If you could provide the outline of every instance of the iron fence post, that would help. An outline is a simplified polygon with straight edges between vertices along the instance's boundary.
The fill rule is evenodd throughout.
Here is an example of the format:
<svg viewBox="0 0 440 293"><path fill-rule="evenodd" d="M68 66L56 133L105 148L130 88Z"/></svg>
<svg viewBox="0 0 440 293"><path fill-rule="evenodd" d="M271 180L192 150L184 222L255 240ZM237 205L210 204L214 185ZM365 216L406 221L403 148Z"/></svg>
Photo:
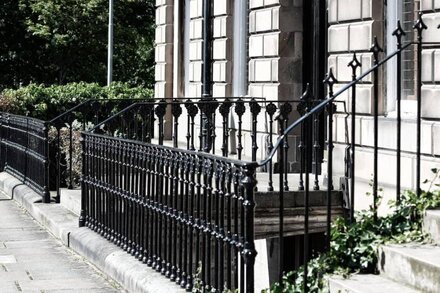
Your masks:
<svg viewBox="0 0 440 293"><path fill-rule="evenodd" d="M416 160L416 193L419 198L421 194L421 114L422 92L422 50L423 34L423 30L426 30L427 28L422 18L422 14L420 11L418 18L415 23L413 27L417 32L417 83L416 87L417 105L417 129Z"/></svg>
<svg viewBox="0 0 440 293"><path fill-rule="evenodd" d="M50 203L50 159L49 154L50 156L49 145L49 123L45 122L47 123L44 123L44 132L43 130L44 136L44 176L43 197L43 202L46 203Z"/></svg>
<svg viewBox="0 0 440 293"><path fill-rule="evenodd" d="M350 155L351 153L350 159L351 163L350 174L350 221L354 223L354 215L355 193L355 152L356 142L355 144L356 136L356 84L354 84L352 88L351 114L351 138ZM355 81L357 78L357 69L362 66L357 57L355 52L352 60L348 65L352 70L352 81Z"/></svg>
<svg viewBox="0 0 440 293"><path fill-rule="evenodd" d="M243 185L245 194L243 203L244 211L244 223L245 221L244 241L242 254L245 266L245 293L254 293L254 266L257 253L255 246L254 224L255 214L255 202L254 193L257 182L255 178L256 170L256 164L249 164L242 167L243 169L243 177L240 183Z"/></svg>
<svg viewBox="0 0 440 293"><path fill-rule="evenodd" d="M374 107L373 111L374 117L374 144L373 183L373 202L374 220L377 220L377 212L378 190L378 132L379 98L379 84L378 86L379 78L379 72L378 68L379 60L379 53L384 51L379 45L376 35L374 38L374 42L370 50L373 54L374 60L373 82L373 99Z"/></svg>

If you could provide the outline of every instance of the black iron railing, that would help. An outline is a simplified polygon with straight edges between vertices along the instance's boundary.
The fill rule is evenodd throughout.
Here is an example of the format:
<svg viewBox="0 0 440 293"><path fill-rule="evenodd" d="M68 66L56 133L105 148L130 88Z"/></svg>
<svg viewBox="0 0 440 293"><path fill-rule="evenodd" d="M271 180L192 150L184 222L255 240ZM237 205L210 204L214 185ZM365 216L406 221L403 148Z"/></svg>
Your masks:
<svg viewBox="0 0 440 293"><path fill-rule="evenodd" d="M102 99L98 100L88 100L81 103L49 121L44 121L30 117L4 113L0 113L0 168L15 176L33 189L42 196L42 201L48 204L51 200L50 190L56 190L55 202L60 202L60 190L63 185L72 189L75 185L73 173L73 157L81 153L75 154L75 145L79 143L79 138L75 134L82 130L86 130L95 124L111 115L112 111L116 112L126 107L132 103L141 101L141 99ZM74 122L79 124L75 129ZM80 160L76 163L81 164Z"/></svg>
<svg viewBox="0 0 440 293"><path fill-rule="evenodd" d="M13 175L36 191L37 193L41 194L44 202L50 202L48 171L48 152L49 152L47 123L38 119L5 113L0 113L0 143L2 167L5 171Z"/></svg>
<svg viewBox="0 0 440 293"><path fill-rule="evenodd" d="M401 43L404 33L399 24L394 34L398 42L397 51L380 60L382 51L376 38L372 48L374 66L357 77L357 71L361 65L355 54L349 65L352 70L352 81L334 93L334 86L337 82L331 69L324 81L328 88L328 96L323 100L314 99L309 86L299 101L269 101L243 98L191 99L180 100L172 98L132 105L99 124L90 132L83 132L83 151L82 212L79 225L86 225L111 240L188 290L195 287L218 291L225 289L254 292L255 234L255 187L261 190L256 181L257 171L268 170L269 191L275 190L278 196L279 282L282 287L284 271L285 200L289 190L301 190L304 196L303 251L304 276L307 280L310 251L309 238L310 200L312 190L326 189L326 231L328 248L330 239L330 226L332 219L332 192L334 188L333 163L333 119L337 97L351 89L351 136L346 155L348 186L344 187L350 196L346 198L350 216L353 221L355 194L356 85L371 75L374 125L373 203L375 216L377 216L379 135L378 123L379 111L379 71L390 59L397 58L397 131L396 200L400 196L401 156L401 53L414 45L418 55L417 110L416 190L420 195L421 73L422 67L421 52L424 45L440 45L433 43L423 43L422 33L426 28L420 15L414 27L418 36L417 42ZM296 132L299 138L297 155L300 163L298 182L288 182L289 135ZM325 147L327 156L327 186L320 186L317 166L321 163L319 154ZM321 116L327 117L327 140L325 145L320 145L317 128ZM262 147L257 138L260 133L266 135L268 155L258 155L257 150ZM173 121L168 134L172 145L166 146L164 123ZM183 146L179 148L180 132L187 134ZM230 140L235 134L237 141L232 151ZM246 138L243 132L249 132L249 143L245 143ZM278 186L273 185L275 173L278 178ZM230 119L235 119L236 127L231 127ZM307 281L303 291L308 292ZM157 124L157 133L152 132Z"/></svg>

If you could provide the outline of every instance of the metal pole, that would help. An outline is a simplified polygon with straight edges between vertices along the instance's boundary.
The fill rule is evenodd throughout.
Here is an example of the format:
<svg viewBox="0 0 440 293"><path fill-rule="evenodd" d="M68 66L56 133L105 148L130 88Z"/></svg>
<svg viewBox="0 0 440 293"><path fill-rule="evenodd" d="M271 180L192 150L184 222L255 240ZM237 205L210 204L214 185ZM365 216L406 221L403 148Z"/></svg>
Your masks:
<svg viewBox="0 0 440 293"><path fill-rule="evenodd" d="M113 15L114 17L113 9L114 5L114 0L109 0L109 12L108 33L108 63L107 70L108 68L107 75L107 86L108 86L112 83L113 79Z"/></svg>

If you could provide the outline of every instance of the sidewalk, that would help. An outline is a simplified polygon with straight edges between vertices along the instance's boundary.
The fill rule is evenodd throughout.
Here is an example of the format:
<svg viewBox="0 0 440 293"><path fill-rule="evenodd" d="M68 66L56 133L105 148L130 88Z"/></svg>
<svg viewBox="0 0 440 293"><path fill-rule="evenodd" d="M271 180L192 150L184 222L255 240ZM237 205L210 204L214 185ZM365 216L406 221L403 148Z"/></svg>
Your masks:
<svg viewBox="0 0 440 293"><path fill-rule="evenodd" d="M141 262L101 236L85 227L79 228L78 223L79 199L80 193L76 191L63 190L61 196L61 204L47 204L41 203L41 197L14 177L2 171L0 175L0 191L3 201L7 197L6 202L23 212L27 210L29 221L33 218L42 225L41 234L45 230L49 231L60 244L67 251L71 251L82 257L99 269L104 274L115 281L128 292L139 293L177 292L181 293L186 292L182 288ZM83 290L77 287L75 292L94 292L87 289ZM64 267L59 266L58 272L70 272ZM98 292L113 292L114 289L105 289ZM3 237L0 231L0 250L2 246ZM42 290L33 292L45 293L50 292L58 292ZM4 291L0 281L0 293L11 291ZM38 244L30 245L33 249L38 249ZM0 277L2 271L0 258ZM29 232L24 229L23 235ZM0 207L4 202L0 200ZM6 206L2 209L9 210ZM1 221L0 227L4 227ZM44 262L43 256L40 261ZM28 234L33 235L32 231Z"/></svg>
<svg viewBox="0 0 440 293"><path fill-rule="evenodd" d="M100 273L89 264L62 244L37 223L28 213L18 206L16 202L7 198L2 192L0 194L0 292L46 292L118 292L122 291L115 282L106 280Z"/></svg>

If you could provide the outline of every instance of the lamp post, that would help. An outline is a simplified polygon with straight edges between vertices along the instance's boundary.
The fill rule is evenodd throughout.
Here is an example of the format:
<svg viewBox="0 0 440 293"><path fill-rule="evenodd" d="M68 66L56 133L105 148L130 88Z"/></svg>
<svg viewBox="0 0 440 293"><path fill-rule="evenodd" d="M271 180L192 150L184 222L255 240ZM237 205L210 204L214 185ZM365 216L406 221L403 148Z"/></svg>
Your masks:
<svg viewBox="0 0 440 293"><path fill-rule="evenodd" d="M108 53L107 74L107 83L108 87L111 84L113 77L112 78L113 72L113 6L114 0L109 0L109 12L108 33Z"/></svg>

